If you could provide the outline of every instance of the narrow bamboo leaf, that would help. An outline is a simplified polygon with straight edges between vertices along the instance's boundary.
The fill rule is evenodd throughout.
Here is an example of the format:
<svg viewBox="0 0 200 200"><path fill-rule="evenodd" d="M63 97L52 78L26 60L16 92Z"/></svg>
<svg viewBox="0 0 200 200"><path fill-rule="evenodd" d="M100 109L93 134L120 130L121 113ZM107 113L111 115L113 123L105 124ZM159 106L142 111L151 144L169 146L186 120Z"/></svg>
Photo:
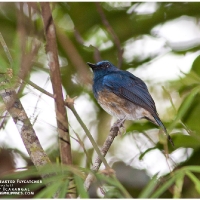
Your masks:
<svg viewBox="0 0 200 200"><path fill-rule="evenodd" d="M140 160L144 159L143 158L146 154L147 153L153 150L157 149L157 147L151 147L153 148L148 148L147 150L140 154L139 159Z"/></svg>
<svg viewBox="0 0 200 200"><path fill-rule="evenodd" d="M189 171L186 171L187 176L192 180L195 185L195 187L198 193L200 194L200 181L194 174Z"/></svg>
<svg viewBox="0 0 200 200"><path fill-rule="evenodd" d="M29 191L34 191L38 190L43 187L45 186L43 182L41 181L43 180L39 180L38 183L33 183L25 185L25 188L29 188L31 190Z"/></svg>
<svg viewBox="0 0 200 200"><path fill-rule="evenodd" d="M32 177L38 177L39 175L39 174L35 167L30 167L30 168L25 170L13 173L3 176L4 179L10 179L8 178L13 179L26 179L26 178L31 176Z"/></svg>
<svg viewBox="0 0 200 200"><path fill-rule="evenodd" d="M183 174L179 174L181 175L176 179L174 187L174 193L173 198L181 198L181 194L184 180L184 173L181 173Z"/></svg>
<svg viewBox="0 0 200 200"><path fill-rule="evenodd" d="M169 178L169 180L168 180L159 188L155 191L156 192L152 194L150 198L157 198L161 196L174 182L176 180L176 176L172 176L174 177Z"/></svg>
<svg viewBox="0 0 200 200"><path fill-rule="evenodd" d="M113 177L117 186L121 191L125 198L132 198L130 194L129 193L120 182L114 175Z"/></svg>
<svg viewBox="0 0 200 200"><path fill-rule="evenodd" d="M62 187L60 189L59 194L59 198L65 198L66 196L66 192L67 194L69 184L69 180L67 178L67 180L63 182Z"/></svg>
<svg viewBox="0 0 200 200"><path fill-rule="evenodd" d="M196 94L200 91L200 87L198 86L196 87L195 87L185 99L180 108L178 111L176 119L175 119L170 128L174 127L176 123L180 120L189 108Z"/></svg>
<svg viewBox="0 0 200 200"><path fill-rule="evenodd" d="M78 194L80 197L81 198L89 198L89 196L87 192L84 187L84 182L83 181L79 176L75 175L74 174L74 178L76 185Z"/></svg>
<svg viewBox="0 0 200 200"><path fill-rule="evenodd" d="M166 88L163 86L162 87L162 88L165 93L169 98L171 104L175 112L176 114L177 112L177 111L172 99L170 92L168 92Z"/></svg>
<svg viewBox="0 0 200 200"><path fill-rule="evenodd" d="M51 198L55 196L57 192L59 195L59 188L62 187L63 183L63 181L57 181L51 184L45 188L34 197L37 198Z"/></svg>
<svg viewBox="0 0 200 200"><path fill-rule="evenodd" d="M177 133L173 135L173 141L175 142L176 146L176 148L182 147L189 148L198 149L200 147L200 143L199 138L194 137L189 135L183 135L182 133L178 134L180 133Z"/></svg>
<svg viewBox="0 0 200 200"><path fill-rule="evenodd" d="M184 170L195 172L200 173L200 166L187 166L181 169Z"/></svg>
<svg viewBox="0 0 200 200"><path fill-rule="evenodd" d="M102 180L111 185L112 186L116 187L117 189L121 191L121 192L124 196L126 198L132 198L131 196L121 183L120 183L116 177L112 176L106 176L102 174L96 174L96 176L98 180Z"/></svg>
<svg viewBox="0 0 200 200"><path fill-rule="evenodd" d="M149 198L152 193L154 190L157 184L157 174L153 176L153 177L148 184L140 194L138 197L139 198Z"/></svg>

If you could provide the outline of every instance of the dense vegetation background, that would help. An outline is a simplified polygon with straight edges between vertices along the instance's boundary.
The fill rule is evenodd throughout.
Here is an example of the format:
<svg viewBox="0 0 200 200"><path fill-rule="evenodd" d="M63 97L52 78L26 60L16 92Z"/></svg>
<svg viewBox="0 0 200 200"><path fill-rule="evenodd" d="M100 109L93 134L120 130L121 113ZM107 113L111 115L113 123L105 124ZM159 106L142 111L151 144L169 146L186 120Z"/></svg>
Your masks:
<svg viewBox="0 0 200 200"><path fill-rule="evenodd" d="M175 3L160 2L156 3L151 2L113 3L115 2L93 3L64 2L60 3L50 3L54 22L56 29L57 45L63 90L70 97L78 96L75 102L75 107L78 113L92 134L100 148L109 133L111 125L115 120L100 108L93 96L91 87L92 81L92 73L85 62L97 62L101 60L108 60L123 70L127 70L142 78L147 84L151 93L155 100L160 116L175 144L175 149L168 144L162 132L154 125L145 120L134 122L125 122L126 134L116 137L106 157L108 162L116 172L116 176L132 197L193 198L200 197L199 165L200 143L200 85L200 41L199 32L200 3L179 2ZM29 80L48 91L52 93L51 84L49 77L48 57L45 51L46 40L44 34L44 30L41 13L40 3L7 3L0 2L0 31L11 54L13 62L11 66L2 45L0 49L0 60L1 90L5 87L3 83L7 69L12 68L15 78L21 73L24 81L20 88L19 97L42 145L49 157L52 163L58 163L60 159L55 111L53 100L35 88L29 85ZM9 172L17 168L31 166L32 164L14 124L2 101L1 105L0 162L0 173L2 177ZM95 158L94 149L71 111L67 110L69 125L73 161L73 165L87 169L91 167L89 162ZM109 182L109 178L103 179L107 184L105 197L127 197L113 180ZM189 71L180 73L174 79L174 71L171 67L172 63L185 58L190 58ZM88 197L83 188L84 175L80 182L76 180L77 189L81 197ZM39 189L45 192L36 197L50 197L52 191L46 187ZM102 196L101 192L97 192L94 184L90 191L90 197ZM173 77L159 79L159 73L165 71ZM157 62L163 59L165 58L164 64L154 69L154 65L158 66ZM60 187L67 187L67 185L60 184ZM176 67L183 71L182 66ZM182 27L182 32L177 28ZM166 26L170 28L161 29Z"/></svg>

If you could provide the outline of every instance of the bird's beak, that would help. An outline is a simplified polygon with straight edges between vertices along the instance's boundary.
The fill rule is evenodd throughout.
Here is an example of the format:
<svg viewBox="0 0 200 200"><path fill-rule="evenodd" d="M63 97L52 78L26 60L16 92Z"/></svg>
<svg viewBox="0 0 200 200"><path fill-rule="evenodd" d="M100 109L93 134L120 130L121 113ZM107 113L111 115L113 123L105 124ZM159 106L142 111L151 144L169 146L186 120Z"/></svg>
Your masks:
<svg viewBox="0 0 200 200"><path fill-rule="evenodd" d="M93 70L96 66L96 65L88 62L87 63Z"/></svg>

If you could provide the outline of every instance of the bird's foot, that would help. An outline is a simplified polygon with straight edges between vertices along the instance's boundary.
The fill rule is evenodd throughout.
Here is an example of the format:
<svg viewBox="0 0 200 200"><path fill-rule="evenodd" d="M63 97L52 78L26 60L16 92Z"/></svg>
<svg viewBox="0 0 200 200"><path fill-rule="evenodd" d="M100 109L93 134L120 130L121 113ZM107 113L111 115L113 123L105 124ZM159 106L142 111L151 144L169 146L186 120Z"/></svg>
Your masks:
<svg viewBox="0 0 200 200"><path fill-rule="evenodd" d="M125 119L125 118L121 119L118 119L113 125L110 130L111 131L115 131L116 133L116 135L122 135L122 133L126 131L124 131L125 129L124 125ZM120 129L121 127L123 130L122 132ZM116 129L118 130L115 130Z"/></svg>

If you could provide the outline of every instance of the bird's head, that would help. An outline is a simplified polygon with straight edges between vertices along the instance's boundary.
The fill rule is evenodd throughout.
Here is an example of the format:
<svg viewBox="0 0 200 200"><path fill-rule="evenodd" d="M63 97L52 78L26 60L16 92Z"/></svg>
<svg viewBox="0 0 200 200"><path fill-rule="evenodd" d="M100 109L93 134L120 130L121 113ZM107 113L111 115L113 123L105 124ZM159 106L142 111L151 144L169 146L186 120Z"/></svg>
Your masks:
<svg viewBox="0 0 200 200"><path fill-rule="evenodd" d="M111 72L119 70L114 65L108 61L101 61L99 62L95 64L94 64L87 62L87 63L92 69L94 74L94 78L95 78L106 75L107 74Z"/></svg>

